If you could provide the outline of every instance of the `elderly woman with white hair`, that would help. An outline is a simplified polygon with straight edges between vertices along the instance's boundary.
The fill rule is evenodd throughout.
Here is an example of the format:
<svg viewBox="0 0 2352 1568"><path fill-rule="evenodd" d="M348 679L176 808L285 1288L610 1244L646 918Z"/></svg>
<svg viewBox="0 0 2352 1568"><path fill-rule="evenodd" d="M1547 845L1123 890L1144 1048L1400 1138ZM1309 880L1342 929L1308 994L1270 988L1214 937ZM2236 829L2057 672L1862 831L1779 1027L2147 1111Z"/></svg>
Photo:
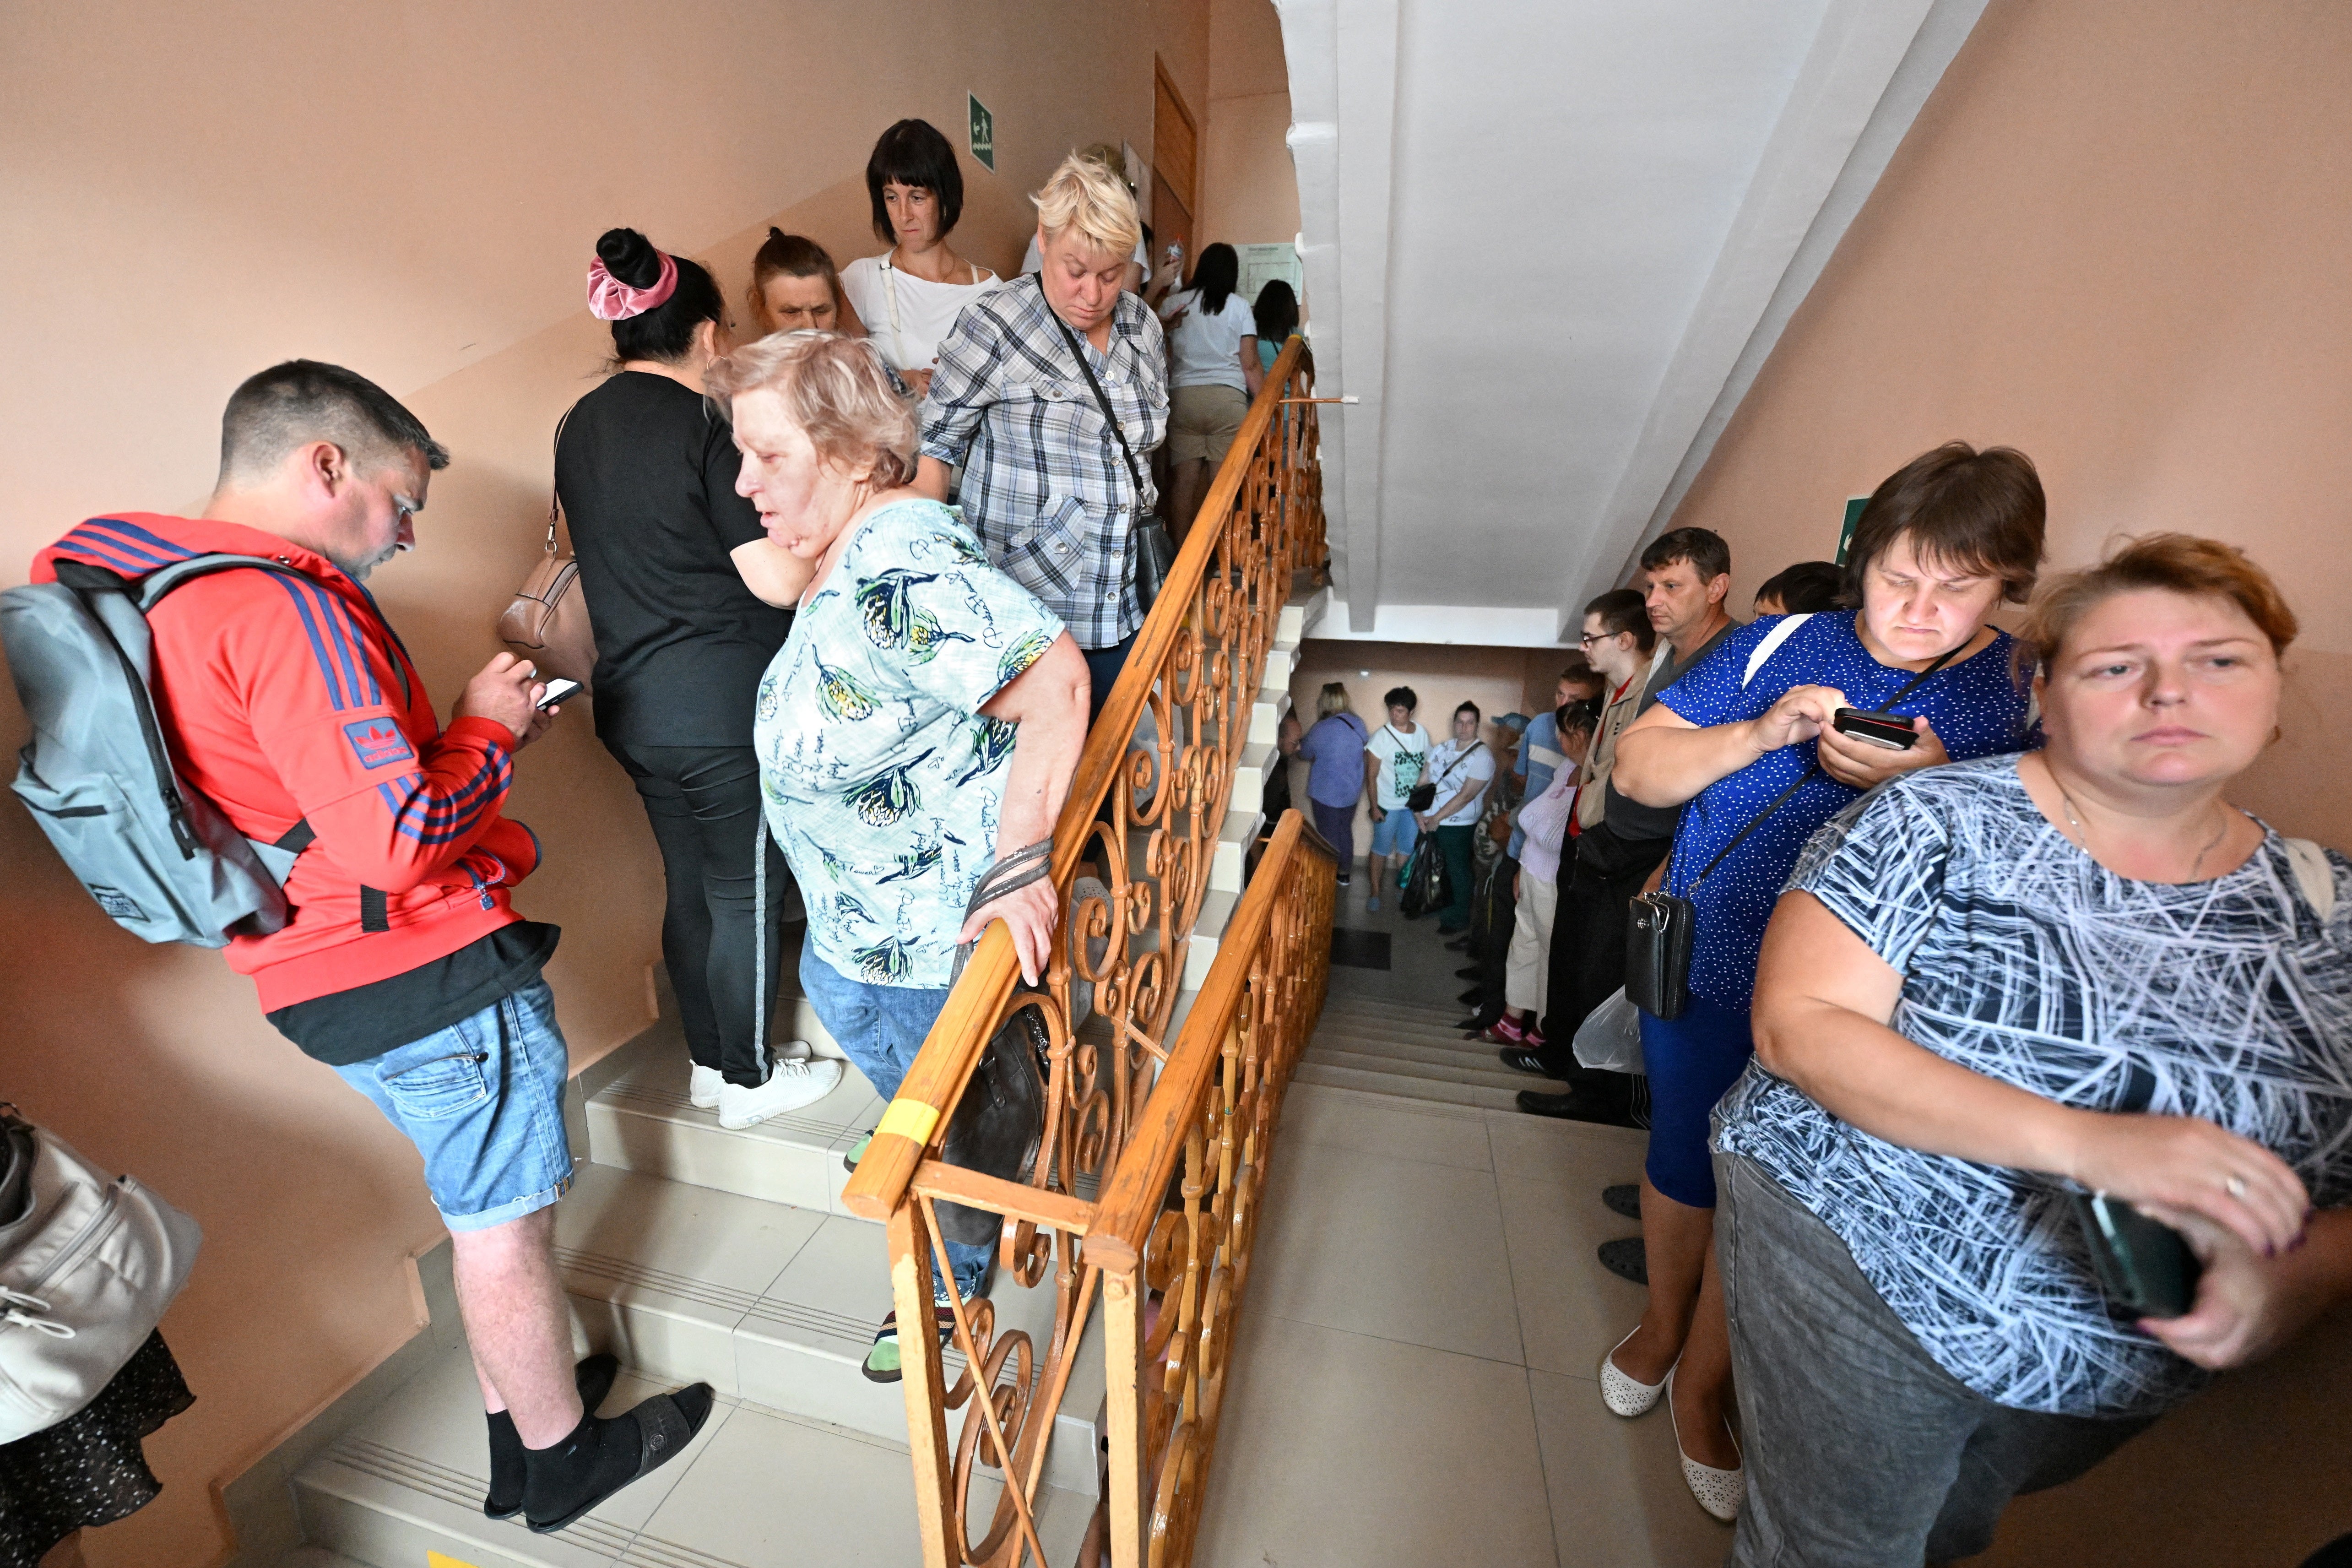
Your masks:
<svg viewBox="0 0 2352 1568"><path fill-rule="evenodd" d="M916 442L911 406L892 393L875 347L834 332L800 331L769 336L715 363L705 375L711 395L727 402L742 462L737 489L754 502L771 542L813 566L787 640L760 682L752 732L767 817L803 890L810 922L800 964L801 985L826 1028L885 1100L894 1097L950 994L956 948L1001 917L1009 926L1024 977L1043 972L1058 910L1051 880L1029 880L972 909L966 908L991 867L1046 853L1086 736L1088 681L1077 647L1055 613L989 562L956 511L911 489ZM949 1240L954 1289L969 1298L985 1287L990 1246ZM896 1318L886 1320L864 1369L875 1382L899 1378ZM937 1329L952 1323L941 1279Z"/></svg>
<svg viewBox="0 0 2352 1568"><path fill-rule="evenodd" d="M1085 655L1097 711L1123 665L1144 615L1136 593L1131 534L1157 503L1149 458L1166 433L1169 402L1160 325L1150 308L1122 287L1140 227L1131 196L1115 173L1098 162L1073 154L1035 195L1043 267L971 302L938 350L938 367L921 406L919 492L944 501L951 466L963 463L961 507L993 563L1024 586L1067 626Z"/></svg>

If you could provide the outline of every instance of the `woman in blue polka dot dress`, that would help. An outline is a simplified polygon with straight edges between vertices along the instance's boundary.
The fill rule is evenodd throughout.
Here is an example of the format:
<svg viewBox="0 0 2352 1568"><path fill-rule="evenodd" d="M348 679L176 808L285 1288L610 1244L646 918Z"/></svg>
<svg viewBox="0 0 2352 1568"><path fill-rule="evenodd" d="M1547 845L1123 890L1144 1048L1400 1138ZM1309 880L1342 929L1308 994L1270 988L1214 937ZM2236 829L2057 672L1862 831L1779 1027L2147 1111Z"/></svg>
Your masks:
<svg viewBox="0 0 2352 1568"><path fill-rule="evenodd" d="M1806 839L1864 791L1896 774L1955 760L2018 752L2029 746L2029 696L2012 673L2012 639L1986 623L2002 601L2025 599L2042 555L2045 502L2036 472L2021 453L1952 443L1923 455L1889 478L1872 497L1852 539L1844 599L1860 609L1760 619L1727 637L1710 658L1679 679L1619 741L1615 782L1632 798L1658 806L1686 803L1666 868L1665 889L1693 901L1696 910L1687 1005L1677 1020L1641 1017L1654 1113L1641 1197L1650 1298L1640 1326L1601 1363L1603 1400L1620 1415L1642 1415L1667 1393L1687 1483L1711 1514L1733 1518L1744 1481L1728 1425L1730 1353L1711 1245L1716 1192L1707 1147L1710 1112L1753 1056L1748 1011L1763 930ZM1910 719L1916 740L1906 750L1875 745L1833 729L1836 710L1894 710Z"/></svg>

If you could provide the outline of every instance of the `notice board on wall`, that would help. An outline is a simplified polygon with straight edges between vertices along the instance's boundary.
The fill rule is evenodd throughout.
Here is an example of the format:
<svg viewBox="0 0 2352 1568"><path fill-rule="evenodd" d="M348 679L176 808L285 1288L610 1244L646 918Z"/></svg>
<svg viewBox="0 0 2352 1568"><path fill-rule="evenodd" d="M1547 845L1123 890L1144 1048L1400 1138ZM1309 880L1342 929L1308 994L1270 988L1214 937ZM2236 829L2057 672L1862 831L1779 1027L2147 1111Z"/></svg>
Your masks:
<svg viewBox="0 0 2352 1568"><path fill-rule="evenodd" d="M1265 282L1278 278L1286 282L1304 303L1303 268L1295 242L1235 246L1240 264L1239 292L1244 300L1254 303Z"/></svg>

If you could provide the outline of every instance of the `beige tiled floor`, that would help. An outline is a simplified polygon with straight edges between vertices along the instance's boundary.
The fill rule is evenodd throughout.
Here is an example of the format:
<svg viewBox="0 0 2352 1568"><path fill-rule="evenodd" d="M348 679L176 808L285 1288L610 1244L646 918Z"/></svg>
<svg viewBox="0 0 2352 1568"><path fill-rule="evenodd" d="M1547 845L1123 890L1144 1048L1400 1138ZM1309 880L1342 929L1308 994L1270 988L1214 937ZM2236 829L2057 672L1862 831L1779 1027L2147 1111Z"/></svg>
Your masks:
<svg viewBox="0 0 2352 1568"><path fill-rule="evenodd" d="M1600 1188L1638 1173L1641 1135L1300 1085L1288 1094L1196 1563L1270 1567L1412 1568L1471 1560L1494 1568L1714 1568L1728 1552L1730 1531L1704 1516L1683 1486L1663 1415L1622 1422L1601 1406L1594 1374L1601 1353L1639 1315L1641 1292L1599 1269L1592 1247L1634 1229L1599 1205Z"/></svg>

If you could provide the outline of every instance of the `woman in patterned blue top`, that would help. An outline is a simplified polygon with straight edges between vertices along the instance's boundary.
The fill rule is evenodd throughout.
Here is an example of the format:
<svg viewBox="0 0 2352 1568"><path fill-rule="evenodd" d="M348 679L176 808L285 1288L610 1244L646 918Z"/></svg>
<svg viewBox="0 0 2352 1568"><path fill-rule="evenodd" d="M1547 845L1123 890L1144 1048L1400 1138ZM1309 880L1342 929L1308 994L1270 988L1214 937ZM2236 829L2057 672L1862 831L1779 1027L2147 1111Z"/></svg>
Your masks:
<svg viewBox="0 0 2352 1568"><path fill-rule="evenodd" d="M2352 1291L2352 873L2346 857L2279 836L2222 797L2276 734L2283 652L2296 627L2273 583L2231 546L2161 534L2048 585L2021 637L2037 660L2047 749L1909 775L1853 806L1811 843L1770 923L1753 1002L1758 1060L1720 1107L1717 1165L1725 1191L1721 1253L1752 1478L1733 1561L1844 1566L1943 1562L1984 1551L2010 1495L2071 1479L2222 1367L2260 1357ZM2101 1190L2184 1232L2205 1268L2187 1315L2137 1323L2107 1309L2065 1194Z"/></svg>
<svg viewBox="0 0 2352 1568"><path fill-rule="evenodd" d="M1089 687L1084 659L1060 621L1019 584L992 567L957 512L910 489L917 442L912 409L891 392L871 344L834 332L772 335L717 363L709 381L714 395L730 399L743 464L738 488L755 501L772 540L814 566L788 640L772 662L758 691L753 733L769 822L803 890L810 925L800 964L803 987L826 1027L883 1099L893 1098L949 994L955 949L1000 917L1008 923L1025 978L1041 973L1059 910L1050 879L1012 891L966 916L971 891L995 860L1051 837L1084 742ZM991 1247L949 1242L957 1289L971 1296L983 1286ZM887 1321L866 1365L877 1382L898 1378L896 1328Z"/></svg>
<svg viewBox="0 0 2352 1568"><path fill-rule="evenodd" d="M1727 1520L1737 1509L1741 1471L1727 1426L1730 1357L1710 1259L1715 1187L1707 1155L1708 1115L1752 1055L1748 1007L1758 951L1777 895L1807 837L1865 788L1950 760L2019 751L2028 738L2028 700L2012 673L2011 639L1986 623L2001 601L2024 599L2042 558L2045 509L2039 479L2022 454L1953 443L1916 458L1880 485L1856 524L1844 593L1860 609L1766 619L1735 631L1624 731L1613 767L1617 788L1647 805L1685 804L1667 868L1665 888L1696 906L1688 1004L1677 1020L1640 1020L1654 1112L1641 1197L1649 1295L1641 1324L1602 1363L1603 1398L1618 1415L1638 1415L1654 1405L1670 1368L1685 1478L1707 1510ZM1906 751L1873 745L1832 728L1838 709L1887 710L1909 716L1916 739Z"/></svg>

